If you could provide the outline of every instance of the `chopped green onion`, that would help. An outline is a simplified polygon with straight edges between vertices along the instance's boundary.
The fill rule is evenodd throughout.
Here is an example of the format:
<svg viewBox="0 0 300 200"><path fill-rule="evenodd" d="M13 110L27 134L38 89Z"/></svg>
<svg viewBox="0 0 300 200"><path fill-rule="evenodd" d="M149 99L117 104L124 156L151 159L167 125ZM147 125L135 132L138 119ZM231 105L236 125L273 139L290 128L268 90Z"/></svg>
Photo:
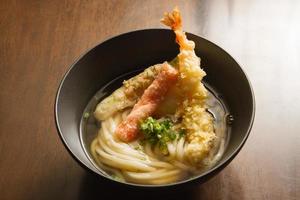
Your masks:
<svg viewBox="0 0 300 200"><path fill-rule="evenodd" d="M144 138L142 141L143 143L148 142L153 145L158 145L162 153L167 154L168 152L167 147L167 143L176 139L184 136L184 132L185 131L181 130L179 132L172 130L173 124L170 119L164 119L158 120L151 118L153 117L148 117L147 119L140 124L140 129L144 136Z"/></svg>
<svg viewBox="0 0 300 200"><path fill-rule="evenodd" d="M89 118L90 114L87 112L85 112L83 116L85 119L88 118Z"/></svg>

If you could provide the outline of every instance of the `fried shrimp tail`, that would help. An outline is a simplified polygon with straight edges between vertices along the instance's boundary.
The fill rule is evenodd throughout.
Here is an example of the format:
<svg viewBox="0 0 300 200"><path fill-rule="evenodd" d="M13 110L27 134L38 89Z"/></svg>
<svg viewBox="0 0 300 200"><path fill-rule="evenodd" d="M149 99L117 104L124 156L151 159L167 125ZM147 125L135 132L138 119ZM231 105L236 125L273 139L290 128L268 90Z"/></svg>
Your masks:
<svg viewBox="0 0 300 200"><path fill-rule="evenodd" d="M161 22L165 24L165 25L170 27L174 30L178 30L182 29L182 21L181 14L178 8L179 7L175 7L172 13L165 12L164 14L164 18L161 19Z"/></svg>
<svg viewBox="0 0 300 200"><path fill-rule="evenodd" d="M176 35L176 41L179 45L180 46L180 50L186 49L187 50L194 50L195 46L195 44L194 42L187 39L185 33L182 29L182 21L181 14L178 8L176 6L173 11L171 13L167 13L169 12L164 13L164 17L161 20L161 22L172 29Z"/></svg>

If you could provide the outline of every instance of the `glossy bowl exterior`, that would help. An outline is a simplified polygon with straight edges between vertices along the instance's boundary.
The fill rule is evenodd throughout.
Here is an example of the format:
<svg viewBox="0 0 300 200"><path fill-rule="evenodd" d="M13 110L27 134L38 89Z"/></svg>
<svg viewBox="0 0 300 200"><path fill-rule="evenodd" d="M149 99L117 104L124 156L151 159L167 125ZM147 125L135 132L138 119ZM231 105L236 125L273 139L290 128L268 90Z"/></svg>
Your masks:
<svg viewBox="0 0 300 200"><path fill-rule="evenodd" d="M55 105L55 118L58 131L61 138L65 146L71 154L81 165L115 183L117 182L101 173L89 160L81 144L80 137L80 123L83 112L89 101L101 87L113 79L125 73L150 66L164 61L173 59L178 53L178 47L175 41L175 37L172 31L164 29L147 29L126 33L103 42L91 49L78 59L71 67L62 80L57 93ZM231 127L230 139L226 150L222 158L217 165L203 174L191 179L171 184L163 185L144 185L128 183L118 183L124 185L147 188L175 187L187 183L202 183L224 168L238 153L246 141L251 129L254 120L255 108L254 95L249 80L239 65L231 56L218 46L207 40L201 37L187 33L189 39L194 41L196 45L196 53L201 59L201 65L207 73L205 81L216 90L221 97L226 106L234 117L234 122Z"/></svg>

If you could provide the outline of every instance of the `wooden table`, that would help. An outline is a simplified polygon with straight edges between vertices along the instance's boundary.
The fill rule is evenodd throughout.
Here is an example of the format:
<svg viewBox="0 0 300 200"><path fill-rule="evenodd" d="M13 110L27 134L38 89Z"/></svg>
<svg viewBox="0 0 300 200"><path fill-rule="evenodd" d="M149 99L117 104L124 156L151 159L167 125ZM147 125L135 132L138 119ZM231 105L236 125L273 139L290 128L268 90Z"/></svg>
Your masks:
<svg viewBox="0 0 300 200"><path fill-rule="evenodd" d="M122 200L127 196L133 199L188 199L300 199L300 194L300 77L300 1L273 1L269 0L235 1L212 0L208 1L141 1L137 0L125 1L95 1L31 0L23 1L1 0L0 5L0 173L0 199L88 199L95 195L99 200L120 195ZM90 175L75 162L65 149L56 131L53 112L55 94L61 79L71 64L84 52L99 42L118 34L138 29L163 27L159 22L163 12L171 10L177 4L184 15L184 30L203 36L224 48L240 62L251 80L256 98L256 117L252 131L246 144L240 153L228 167L218 175L206 183L195 188L170 193L166 192L145 194L134 192L115 191L103 185L98 178Z"/></svg>

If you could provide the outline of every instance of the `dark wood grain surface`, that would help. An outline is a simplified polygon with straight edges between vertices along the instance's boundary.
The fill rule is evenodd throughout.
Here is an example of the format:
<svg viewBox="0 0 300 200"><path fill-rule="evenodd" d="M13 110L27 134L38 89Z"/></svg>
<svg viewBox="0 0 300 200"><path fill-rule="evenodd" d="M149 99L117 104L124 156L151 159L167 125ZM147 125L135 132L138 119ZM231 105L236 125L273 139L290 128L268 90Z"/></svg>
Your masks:
<svg viewBox="0 0 300 200"><path fill-rule="evenodd" d="M50 0L29 0L25 1L1 0L0 5L0 174L0 199L90 199L94 196L98 199L106 199L112 197L138 199L155 199L160 197L166 199L300 199L300 77L300 1L284 0L273 1L269 0L236 1L232 0L188 1L142 1L136 0L124 1L80 0L76 1ZM187 190L179 190L175 192L159 192L147 194L138 192L115 190L106 186L99 180L82 169L70 156L60 140L55 127L53 108L56 90L62 77L72 62L88 49L97 43L118 34L137 29L162 27L159 21L164 11L170 10L177 4L184 15L184 30L206 37L221 46L237 59L244 68L252 83L256 98L256 117L252 131L246 144L240 153L228 167L218 175L204 184Z"/></svg>

